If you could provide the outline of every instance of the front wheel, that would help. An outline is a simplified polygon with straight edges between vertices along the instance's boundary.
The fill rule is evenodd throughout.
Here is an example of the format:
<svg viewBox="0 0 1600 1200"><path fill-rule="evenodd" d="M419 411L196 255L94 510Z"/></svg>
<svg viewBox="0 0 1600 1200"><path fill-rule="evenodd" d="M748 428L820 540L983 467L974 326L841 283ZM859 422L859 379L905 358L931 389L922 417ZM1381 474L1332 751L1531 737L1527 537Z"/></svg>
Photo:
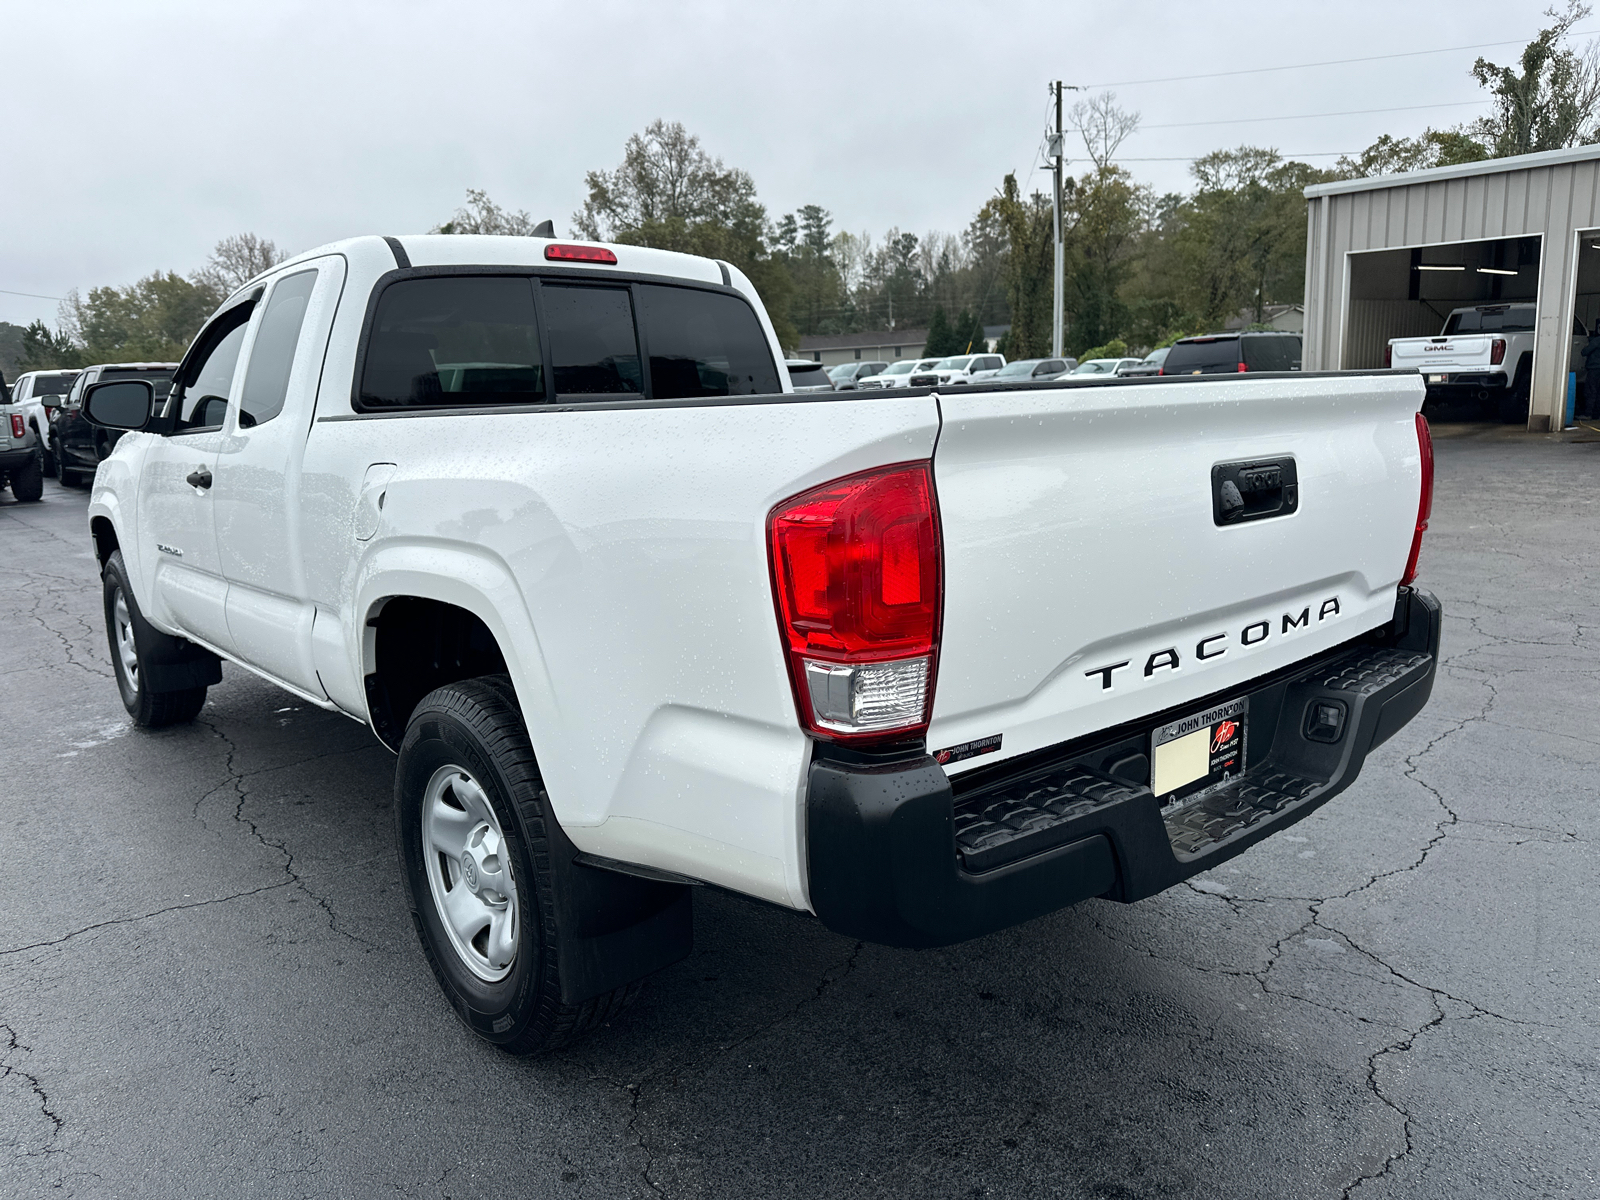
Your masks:
<svg viewBox="0 0 1600 1200"><path fill-rule="evenodd" d="M166 691L153 691L141 665L157 648L157 638L177 642L144 621L128 583L125 563L118 549L107 560L103 574L104 605L109 647L117 683L125 707L137 726L152 728L191 721L203 707L207 691L205 686Z"/></svg>
<svg viewBox="0 0 1600 1200"><path fill-rule="evenodd" d="M457 1014L475 1034L511 1053L524 1054L556 1048L614 1015L634 997L639 985L631 984L578 1004L562 1003L557 951L563 934L556 921L548 799L508 679L492 676L445 685L426 696L411 715L400 751L396 777L396 817L400 856L413 917L428 963Z"/></svg>
<svg viewBox="0 0 1600 1200"><path fill-rule="evenodd" d="M80 479L79 472L68 467L64 448L57 442L54 449L55 475L58 482L64 487L75 487L79 485Z"/></svg>

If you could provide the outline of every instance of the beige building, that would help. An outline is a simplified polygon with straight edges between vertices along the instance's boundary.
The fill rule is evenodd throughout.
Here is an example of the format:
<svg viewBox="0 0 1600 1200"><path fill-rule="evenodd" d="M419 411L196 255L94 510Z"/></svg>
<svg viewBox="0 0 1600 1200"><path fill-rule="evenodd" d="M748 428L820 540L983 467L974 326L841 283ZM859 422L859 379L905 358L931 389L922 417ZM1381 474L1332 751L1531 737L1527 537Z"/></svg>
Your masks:
<svg viewBox="0 0 1600 1200"><path fill-rule="evenodd" d="M1560 428L1566 412L1567 377L1583 334L1600 319L1600 145L1596 145L1390 176L1327 183L1307 188L1308 222L1303 363L1307 370L1380 368L1389 338L1438 335L1452 307L1529 300L1538 305L1530 397L1529 429Z"/></svg>
<svg viewBox="0 0 1600 1200"><path fill-rule="evenodd" d="M856 361L883 361L892 363L900 359L921 357L927 334L927 329L907 329L836 335L808 335L801 338L798 347L799 355L830 367Z"/></svg>

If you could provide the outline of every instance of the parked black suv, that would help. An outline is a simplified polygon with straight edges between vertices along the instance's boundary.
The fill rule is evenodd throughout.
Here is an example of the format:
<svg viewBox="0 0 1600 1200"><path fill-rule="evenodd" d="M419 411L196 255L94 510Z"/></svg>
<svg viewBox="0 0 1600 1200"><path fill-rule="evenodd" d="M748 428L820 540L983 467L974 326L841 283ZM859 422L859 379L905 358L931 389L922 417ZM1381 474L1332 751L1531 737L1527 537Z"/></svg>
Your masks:
<svg viewBox="0 0 1600 1200"><path fill-rule="evenodd" d="M1300 334L1272 332L1246 332L1207 335L1181 339L1172 346L1160 369L1160 375L1227 374L1250 371L1291 371L1301 369L1302 340Z"/></svg>
<svg viewBox="0 0 1600 1200"><path fill-rule="evenodd" d="M77 485L84 474L92 478L99 462L109 455L121 433L92 425L81 416L81 404L84 390L95 382L126 379L143 379L152 383L158 408L170 392L177 363L123 363L93 366L83 370L74 381L72 389L51 425L51 452L55 460L57 478L65 486Z"/></svg>

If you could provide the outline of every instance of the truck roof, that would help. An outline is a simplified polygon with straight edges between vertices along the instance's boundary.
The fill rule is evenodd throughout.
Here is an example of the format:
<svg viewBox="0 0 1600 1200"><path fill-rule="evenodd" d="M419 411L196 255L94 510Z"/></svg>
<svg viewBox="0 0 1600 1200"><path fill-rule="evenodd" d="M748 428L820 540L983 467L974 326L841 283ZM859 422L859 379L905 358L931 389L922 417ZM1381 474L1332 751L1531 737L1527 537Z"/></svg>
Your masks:
<svg viewBox="0 0 1600 1200"><path fill-rule="evenodd" d="M699 256L639 246L568 239L499 235L467 235L415 234L394 237L413 266L512 266L577 268L603 274L625 273L653 275L711 283L725 283L729 275L717 261ZM566 260L552 262L545 257L545 247L550 245L603 246L616 254L616 265ZM378 234L337 241L310 249L272 268L273 272L298 262L386 240ZM737 273L737 268L728 267L728 272ZM245 287L255 284L254 278Z"/></svg>

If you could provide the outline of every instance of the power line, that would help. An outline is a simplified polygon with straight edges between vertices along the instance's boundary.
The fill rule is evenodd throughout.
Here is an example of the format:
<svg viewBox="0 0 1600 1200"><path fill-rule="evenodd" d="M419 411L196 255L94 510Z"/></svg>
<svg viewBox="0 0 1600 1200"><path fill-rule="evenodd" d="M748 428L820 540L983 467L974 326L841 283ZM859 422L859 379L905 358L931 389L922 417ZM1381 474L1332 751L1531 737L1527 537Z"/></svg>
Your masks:
<svg viewBox="0 0 1600 1200"><path fill-rule="evenodd" d="M1481 49L1509 45L1525 45L1529 39L1521 38L1493 42L1380 55L1227 71L1180 76L1139 79L1085 85L1091 88L1104 88L1216 78L1360 63ZM1590 31L1572 31L1573 36L1584 36Z"/></svg>
<svg viewBox="0 0 1600 1200"><path fill-rule="evenodd" d="M1128 162L1195 162L1207 155L1194 156L1150 157L1134 157L1130 158L1116 157L1113 161L1117 163ZM1311 153L1279 152L1281 158L1295 160L1322 157L1353 157L1363 152L1360 151L1350 151L1346 152L1315 152Z"/></svg>
<svg viewBox="0 0 1600 1200"><path fill-rule="evenodd" d="M1382 114L1448 107L1457 107L1487 103L1488 97L1475 100L1360 110L1247 118L1234 118L1204 121L1142 125L1134 133L1155 129L1163 129L1294 120L1301 120L1354 115Z"/></svg>
<svg viewBox="0 0 1600 1200"><path fill-rule="evenodd" d="M0 289L0 294L37 298L60 301L65 300L65 297L48 296L30 293Z"/></svg>

